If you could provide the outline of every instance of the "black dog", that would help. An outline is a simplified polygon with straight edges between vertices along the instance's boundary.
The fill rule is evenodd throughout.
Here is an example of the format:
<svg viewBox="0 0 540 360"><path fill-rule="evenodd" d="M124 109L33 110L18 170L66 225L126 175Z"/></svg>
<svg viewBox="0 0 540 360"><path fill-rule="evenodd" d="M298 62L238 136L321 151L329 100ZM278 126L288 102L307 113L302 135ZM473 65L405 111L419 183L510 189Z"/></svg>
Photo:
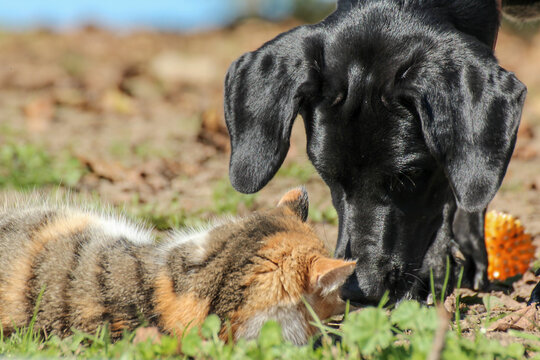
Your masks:
<svg viewBox="0 0 540 360"><path fill-rule="evenodd" d="M442 287L448 254L452 265L462 257L452 227L457 207L463 210L461 222L474 231L471 239L464 230L462 250L476 267L471 276L479 283L485 276L486 260L483 242L483 211L500 186L514 147L526 88L513 74L500 68L492 52L499 24L499 14L494 0L342 0L335 12L318 24L301 26L278 36L255 51L245 54L231 65L225 81L225 116L231 139L230 179L235 189L246 193L257 192L274 176L287 154L292 124L299 112L303 117L307 136L307 152L316 169L331 189L333 203L339 215L339 235L335 256L358 259L356 272L343 287L343 296L358 304L376 303L387 289L392 300L407 298L426 299L431 269L437 286Z"/></svg>

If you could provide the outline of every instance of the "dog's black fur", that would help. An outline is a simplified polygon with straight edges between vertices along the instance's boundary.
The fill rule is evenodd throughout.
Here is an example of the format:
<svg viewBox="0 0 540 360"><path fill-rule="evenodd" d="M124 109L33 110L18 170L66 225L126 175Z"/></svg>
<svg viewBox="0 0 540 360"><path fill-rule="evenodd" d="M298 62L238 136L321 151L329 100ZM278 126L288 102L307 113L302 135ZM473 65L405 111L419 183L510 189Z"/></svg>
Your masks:
<svg viewBox="0 0 540 360"><path fill-rule="evenodd" d="M484 282L487 261L483 244L483 211L500 186L514 147L526 89L516 77L499 66L492 50L499 25L499 14L494 0L342 0L335 12L318 24L301 26L280 35L255 51L245 54L231 65L225 81L225 116L231 139L230 179L236 189L245 193L257 192L274 176L287 154L292 125L298 113L303 116L307 138L307 152L316 169L331 189L332 199L339 216L339 234L335 256L358 259L356 271L343 288L343 297L359 304L376 303L387 289L392 300L407 298L423 299L427 296L431 268L438 288L442 286L448 257L452 265L464 257L472 259L471 281ZM472 240L466 234L454 241L453 223L457 207L463 211L461 221L474 231ZM454 275L448 287L453 287Z"/></svg>

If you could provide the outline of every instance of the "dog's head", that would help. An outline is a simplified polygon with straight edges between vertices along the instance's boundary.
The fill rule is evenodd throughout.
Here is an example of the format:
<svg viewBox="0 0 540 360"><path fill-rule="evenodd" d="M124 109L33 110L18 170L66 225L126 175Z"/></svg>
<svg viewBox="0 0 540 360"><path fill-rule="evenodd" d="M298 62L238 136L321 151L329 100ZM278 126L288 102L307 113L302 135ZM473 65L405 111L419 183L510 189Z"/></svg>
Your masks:
<svg viewBox="0 0 540 360"><path fill-rule="evenodd" d="M274 176L287 154L291 129L297 114L301 114L305 122L308 155L321 176L331 189L333 202L339 214L339 234L336 256L358 259L355 277L344 287L344 295L354 301L368 303L377 301L386 289L394 299L404 296L417 277L426 253L442 227L445 209L455 203L464 210L473 211L485 208L500 186L513 150L526 88L516 77L499 66L489 46L432 16L405 7L401 8L380 1L345 9L344 1L336 12L319 24L302 26L280 35L255 51L245 54L232 64L225 80L225 116L231 139L230 180L237 190L246 193L258 191Z"/></svg>

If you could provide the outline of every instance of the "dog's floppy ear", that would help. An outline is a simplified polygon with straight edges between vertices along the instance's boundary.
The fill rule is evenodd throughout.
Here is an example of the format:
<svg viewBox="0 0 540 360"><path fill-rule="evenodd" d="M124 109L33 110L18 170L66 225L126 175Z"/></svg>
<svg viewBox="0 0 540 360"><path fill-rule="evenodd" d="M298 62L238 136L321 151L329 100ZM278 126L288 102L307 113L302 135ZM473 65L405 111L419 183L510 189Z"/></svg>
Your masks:
<svg viewBox="0 0 540 360"><path fill-rule="evenodd" d="M437 67L431 66L424 74L418 73L416 86L421 92L415 95L416 108L420 117L425 140L430 152L443 167L459 207L470 212L484 209L494 196L500 186L512 154L515 143L523 105L527 88L511 73L501 68L492 54L483 48L453 57L454 61L445 61Z"/></svg>
<svg viewBox="0 0 540 360"><path fill-rule="evenodd" d="M230 66L225 81L225 118L231 141L231 155L229 172L231 183L236 190L245 193L252 193L261 189L274 175L281 165L289 149L289 140L293 123L297 115L302 98L308 84L308 78L312 64L310 52L315 44L305 38L310 34L306 26L302 26L280 35L257 50L243 55Z"/></svg>

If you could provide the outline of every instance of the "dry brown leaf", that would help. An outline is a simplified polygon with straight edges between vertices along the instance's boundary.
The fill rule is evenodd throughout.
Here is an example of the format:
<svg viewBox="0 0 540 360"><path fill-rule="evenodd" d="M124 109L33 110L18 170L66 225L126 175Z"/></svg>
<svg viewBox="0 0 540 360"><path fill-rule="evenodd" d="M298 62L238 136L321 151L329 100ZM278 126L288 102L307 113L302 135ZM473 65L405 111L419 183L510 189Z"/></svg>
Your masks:
<svg viewBox="0 0 540 360"><path fill-rule="evenodd" d="M130 168L125 167L119 163L97 159L87 158L80 156L79 158L82 163L86 165L90 172L84 176L81 182L82 186L88 189L97 190L101 193L107 194L107 198L114 203L120 203L128 200L132 197L133 193L137 193L140 201L145 202L145 200L152 198L157 192L165 190L171 187L171 181L177 177L182 172L183 167L179 162L168 159L154 159Z"/></svg>
<svg viewBox="0 0 540 360"><path fill-rule="evenodd" d="M112 182L118 182L126 179L126 175L128 171L123 165L118 162L112 162L99 159L85 157L80 155L78 160L88 168L90 172L98 176L98 177L106 179Z"/></svg>
<svg viewBox="0 0 540 360"><path fill-rule="evenodd" d="M540 280L540 277L535 276L532 271L527 271L520 280L516 281L513 285L514 290L513 294L514 298L519 298L523 299L528 300L530 296L532 290Z"/></svg>
<svg viewBox="0 0 540 360"><path fill-rule="evenodd" d="M508 315L503 318L496 321L488 328L488 331L506 331L510 329L525 331L530 331L536 329L538 326L540 318L538 310L536 308L536 303L516 311Z"/></svg>
<svg viewBox="0 0 540 360"><path fill-rule="evenodd" d="M537 276L531 271L528 271L524 273L522 277L517 283L518 283L522 282L530 285L532 284L536 284L538 281L539 280Z"/></svg>
<svg viewBox="0 0 540 360"><path fill-rule="evenodd" d="M521 303L515 300L510 296L503 294L496 296L491 296L490 301L490 306L491 310L509 310L513 311L522 309L525 305L524 303Z"/></svg>

